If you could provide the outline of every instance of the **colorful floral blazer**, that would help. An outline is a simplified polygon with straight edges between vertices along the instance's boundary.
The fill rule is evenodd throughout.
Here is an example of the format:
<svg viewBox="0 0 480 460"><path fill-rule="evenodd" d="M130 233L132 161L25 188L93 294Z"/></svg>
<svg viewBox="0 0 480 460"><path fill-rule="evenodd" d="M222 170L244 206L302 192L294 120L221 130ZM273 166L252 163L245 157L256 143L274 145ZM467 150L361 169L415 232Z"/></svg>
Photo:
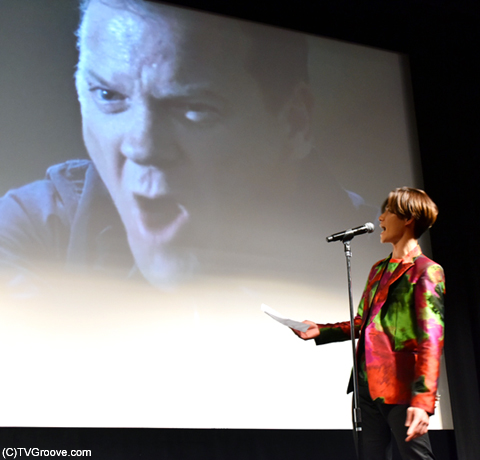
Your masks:
<svg viewBox="0 0 480 460"><path fill-rule="evenodd" d="M365 361L368 384L372 399L380 399L387 404L403 404L424 409L430 414L434 412L441 356L444 338L444 324L443 320L445 287L444 274L442 267L423 255L418 245L401 262L387 280L382 282L382 275L389 263L390 257L376 263L372 268L355 319L355 330L357 338L362 334L365 341ZM350 321L332 324L319 324L321 334L315 340L317 344L348 340L350 336Z"/></svg>

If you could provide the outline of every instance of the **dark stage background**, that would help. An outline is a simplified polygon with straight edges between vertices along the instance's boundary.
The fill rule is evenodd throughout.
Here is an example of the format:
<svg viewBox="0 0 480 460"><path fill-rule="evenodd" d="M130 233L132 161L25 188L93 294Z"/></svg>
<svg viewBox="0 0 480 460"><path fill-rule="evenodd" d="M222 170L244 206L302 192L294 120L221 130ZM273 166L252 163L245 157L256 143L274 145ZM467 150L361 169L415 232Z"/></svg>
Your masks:
<svg viewBox="0 0 480 460"><path fill-rule="evenodd" d="M480 7L478 1L438 0L371 0L360 2L348 0L271 3L248 0L177 0L172 3L196 8L399 52L406 53L410 60L414 101L425 187L435 198L441 210L439 221L431 232L434 259L444 266L447 275L446 336L445 351L455 431L432 431L432 442L438 459L478 460L480 456L480 313L477 286L479 275L476 230L479 224L477 199L478 163L476 156L480 146L478 134L479 80L478 54ZM354 458L352 437L350 431L211 430L3 428L0 432L0 446L79 449L92 449L92 458L113 459L283 459L316 458L324 460L346 460Z"/></svg>

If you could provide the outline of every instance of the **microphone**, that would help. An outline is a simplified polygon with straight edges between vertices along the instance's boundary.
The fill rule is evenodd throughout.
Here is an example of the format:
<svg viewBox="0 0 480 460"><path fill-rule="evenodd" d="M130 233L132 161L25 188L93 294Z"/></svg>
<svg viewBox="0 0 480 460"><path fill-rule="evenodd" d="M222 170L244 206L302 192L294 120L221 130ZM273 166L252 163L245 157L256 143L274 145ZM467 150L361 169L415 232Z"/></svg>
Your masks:
<svg viewBox="0 0 480 460"><path fill-rule="evenodd" d="M366 233L371 233L375 230L374 223L368 222L361 226L360 226L340 232L331 235L326 238L327 242L344 241L348 241L352 239L356 236Z"/></svg>

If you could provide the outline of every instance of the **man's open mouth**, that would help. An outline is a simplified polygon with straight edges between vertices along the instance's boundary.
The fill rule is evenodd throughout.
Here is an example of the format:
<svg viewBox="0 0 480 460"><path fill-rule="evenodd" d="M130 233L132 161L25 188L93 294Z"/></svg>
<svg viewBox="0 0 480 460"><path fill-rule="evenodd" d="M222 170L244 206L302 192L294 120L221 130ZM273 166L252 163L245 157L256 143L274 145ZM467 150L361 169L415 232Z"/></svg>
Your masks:
<svg viewBox="0 0 480 460"><path fill-rule="evenodd" d="M189 215L186 209L169 196L165 196L153 199L135 195L134 202L137 209L139 222L146 232L156 234L155 236L164 242L168 242L173 239L180 229L188 220Z"/></svg>

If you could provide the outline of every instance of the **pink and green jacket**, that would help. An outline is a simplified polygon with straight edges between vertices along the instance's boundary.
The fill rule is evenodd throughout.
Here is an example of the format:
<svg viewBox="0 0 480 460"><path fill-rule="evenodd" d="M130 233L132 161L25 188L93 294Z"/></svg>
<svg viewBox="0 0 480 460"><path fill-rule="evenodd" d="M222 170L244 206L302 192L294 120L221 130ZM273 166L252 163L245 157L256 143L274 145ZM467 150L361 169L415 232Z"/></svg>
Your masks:
<svg viewBox="0 0 480 460"><path fill-rule="evenodd" d="M444 339L444 324L443 320L444 306L445 280L442 267L423 255L419 245L404 258L386 281L381 277L389 262L390 257L376 263L372 268L355 319L355 330L357 338L362 334L365 341L365 362L368 384L372 399L380 399L387 404L403 404L424 409L430 414L434 412L440 365L440 361ZM321 334L315 340L317 345L350 339L350 321L333 324L319 324Z"/></svg>

